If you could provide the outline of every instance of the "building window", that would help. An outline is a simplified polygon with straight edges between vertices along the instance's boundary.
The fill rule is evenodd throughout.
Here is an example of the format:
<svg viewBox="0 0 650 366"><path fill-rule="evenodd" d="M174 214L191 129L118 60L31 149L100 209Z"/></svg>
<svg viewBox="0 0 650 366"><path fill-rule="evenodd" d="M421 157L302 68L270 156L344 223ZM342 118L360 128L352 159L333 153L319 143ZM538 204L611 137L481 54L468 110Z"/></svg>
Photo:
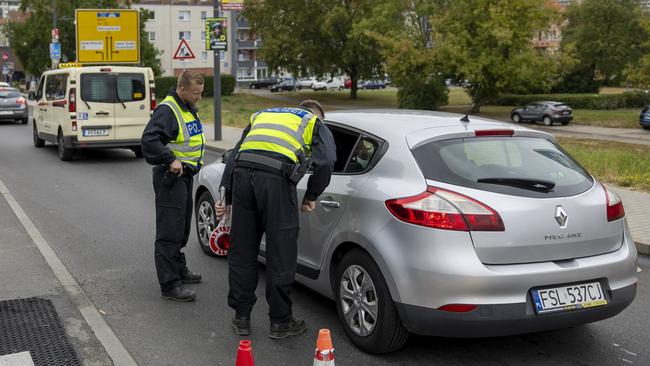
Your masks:
<svg viewBox="0 0 650 366"><path fill-rule="evenodd" d="M190 11L188 10L179 10L178 15L179 22L180 21L190 21Z"/></svg>
<svg viewBox="0 0 650 366"><path fill-rule="evenodd" d="M157 19L155 17L155 11L151 10L149 12L149 20L153 20Z"/></svg>
<svg viewBox="0 0 650 366"><path fill-rule="evenodd" d="M201 11L201 20L205 20L207 17L207 11Z"/></svg>
<svg viewBox="0 0 650 366"><path fill-rule="evenodd" d="M206 61L208 60L208 52L206 51L202 51L201 54L201 60L205 62Z"/></svg>
<svg viewBox="0 0 650 366"><path fill-rule="evenodd" d="M155 32L148 32L148 37L149 41L155 41L156 37L155 36Z"/></svg>
<svg viewBox="0 0 650 366"><path fill-rule="evenodd" d="M205 41L206 37L206 33L207 32L203 31L201 33L201 40L204 41Z"/></svg>
<svg viewBox="0 0 650 366"><path fill-rule="evenodd" d="M183 38L188 41L192 40L191 39L191 32L189 31L183 31L179 32L179 40L182 40Z"/></svg>

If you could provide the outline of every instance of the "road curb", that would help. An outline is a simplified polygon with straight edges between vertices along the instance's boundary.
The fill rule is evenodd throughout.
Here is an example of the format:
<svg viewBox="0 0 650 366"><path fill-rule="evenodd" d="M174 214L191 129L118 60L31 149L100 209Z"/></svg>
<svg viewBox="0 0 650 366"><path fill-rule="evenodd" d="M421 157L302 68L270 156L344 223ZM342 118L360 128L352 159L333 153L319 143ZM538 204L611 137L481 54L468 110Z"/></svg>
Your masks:
<svg viewBox="0 0 650 366"><path fill-rule="evenodd" d="M637 250L637 252L642 254L649 255L650 255L650 244L641 243L639 242L635 242Z"/></svg>

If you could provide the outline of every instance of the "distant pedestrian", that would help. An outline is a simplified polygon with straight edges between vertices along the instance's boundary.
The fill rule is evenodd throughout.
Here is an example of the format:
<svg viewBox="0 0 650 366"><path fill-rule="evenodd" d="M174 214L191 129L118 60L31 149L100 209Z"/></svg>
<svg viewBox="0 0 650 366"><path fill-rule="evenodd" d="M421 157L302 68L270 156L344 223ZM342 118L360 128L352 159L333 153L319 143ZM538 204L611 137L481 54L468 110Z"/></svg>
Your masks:
<svg viewBox="0 0 650 366"><path fill-rule="evenodd" d="M155 193L156 215L155 262L162 298L177 301L191 301L196 299L196 292L184 289L183 284L201 282L201 275L188 270L185 255L181 250L188 241L193 210L192 191L194 175L199 171L203 164L204 140L203 128L197 113L196 104L201 98L205 82L200 74L187 70L179 76L176 90L171 89L168 95L156 108L143 133L142 140L143 154L149 164L153 165L153 184Z"/></svg>

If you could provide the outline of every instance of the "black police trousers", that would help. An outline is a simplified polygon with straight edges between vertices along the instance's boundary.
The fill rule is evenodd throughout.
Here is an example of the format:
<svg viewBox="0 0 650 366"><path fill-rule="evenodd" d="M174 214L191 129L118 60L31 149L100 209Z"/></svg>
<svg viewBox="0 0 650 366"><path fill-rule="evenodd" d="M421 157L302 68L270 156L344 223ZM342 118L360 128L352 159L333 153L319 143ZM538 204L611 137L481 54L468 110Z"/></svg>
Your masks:
<svg viewBox="0 0 650 366"><path fill-rule="evenodd" d="M235 310L237 316L249 316L257 298L255 292L258 281L258 268L257 261L262 235L266 233L266 297L269 307L269 315L271 323L286 322L292 317L290 293L295 276L297 256L297 244L299 225L297 197L295 185L282 175L250 168L236 167L233 173L231 242L228 254L229 278L228 305Z"/></svg>
<svg viewBox="0 0 650 366"><path fill-rule="evenodd" d="M180 250L186 245L190 234L193 204L192 193L193 177L189 174L185 174L179 177L162 166L154 166L153 171L153 183L155 194L156 218L156 233L154 257L157 274L161 289L164 293L182 284L182 275L188 271L185 256Z"/></svg>

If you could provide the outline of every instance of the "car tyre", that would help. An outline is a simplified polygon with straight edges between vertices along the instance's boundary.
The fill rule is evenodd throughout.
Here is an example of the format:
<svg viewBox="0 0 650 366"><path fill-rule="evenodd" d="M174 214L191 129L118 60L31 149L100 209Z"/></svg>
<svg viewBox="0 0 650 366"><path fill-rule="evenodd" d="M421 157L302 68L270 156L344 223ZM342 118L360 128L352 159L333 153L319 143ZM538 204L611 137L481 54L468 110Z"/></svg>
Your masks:
<svg viewBox="0 0 650 366"><path fill-rule="evenodd" d="M213 230L217 227L215 211L214 210L214 200L209 191L204 191L199 197L198 201L196 202L195 215L196 231L199 245L204 253L209 256L218 257L211 249L209 241Z"/></svg>
<svg viewBox="0 0 650 366"><path fill-rule="evenodd" d="M250 87L248 88L252 89L256 89L256 86L252 84L248 86Z"/></svg>
<svg viewBox="0 0 650 366"><path fill-rule="evenodd" d="M514 123L520 123L522 122L521 117L518 113L514 113L511 118Z"/></svg>
<svg viewBox="0 0 650 366"><path fill-rule="evenodd" d="M135 146L137 147L133 147L132 150L135 154L136 158L143 158L143 154L142 147L140 146Z"/></svg>
<svg viewBox="0 0 650 366"><path fill-rule="evenodd" d="M569 123L569 121L562 121L561 124L564 125L568 125Z"/></svg>
<svg viewBox="0 0 650 366"><path fill-rule="evenodd" d="M643 126L642 125L643 129L650 130L650 126Z"/></svg>
<svg viewBox="0 0 650 366"><path fill-rule="evenodd" d="M74 150L70 148L66 148L64 144L64 142L63 135L61 130L59 130L58 137L57 136L58 152L60 160L65 161L71 161L74 155Z"/></svg>
<svg viewBox="0 0 650 366"><path fill-rule="evenodd" d="M26 125L28 124L28 118L24 118L20 120L21 122L21 124Z"/></svg>
<svg viewBox="0 0 650 366"><path fill-rule="evenodd" d="M402 347L408 338L409 333L400 320L386 283L379 269L375 263L365 252L355 249L346 254L336 269L334 292L336 300L338 316L344 327L346 333L356 346L366 352L376 354L392 352ZM363 322L359 321L363 317Z"/></svg>
<svg viewBox="0 0 650 366"><path fill-rule="evenodd" d="M548 116L544 116L542 121L545 126L550 126L552 125L552 121L550 117Z"/></svg>
<svg viewBox="0 0 650 366"><path fill-rule="evenodd" d="M35 147L40 148L44 147L45 145L45 140L40 138L38 135L37 127L35 122L34 120L33 127L33 143Z"/></svg>

